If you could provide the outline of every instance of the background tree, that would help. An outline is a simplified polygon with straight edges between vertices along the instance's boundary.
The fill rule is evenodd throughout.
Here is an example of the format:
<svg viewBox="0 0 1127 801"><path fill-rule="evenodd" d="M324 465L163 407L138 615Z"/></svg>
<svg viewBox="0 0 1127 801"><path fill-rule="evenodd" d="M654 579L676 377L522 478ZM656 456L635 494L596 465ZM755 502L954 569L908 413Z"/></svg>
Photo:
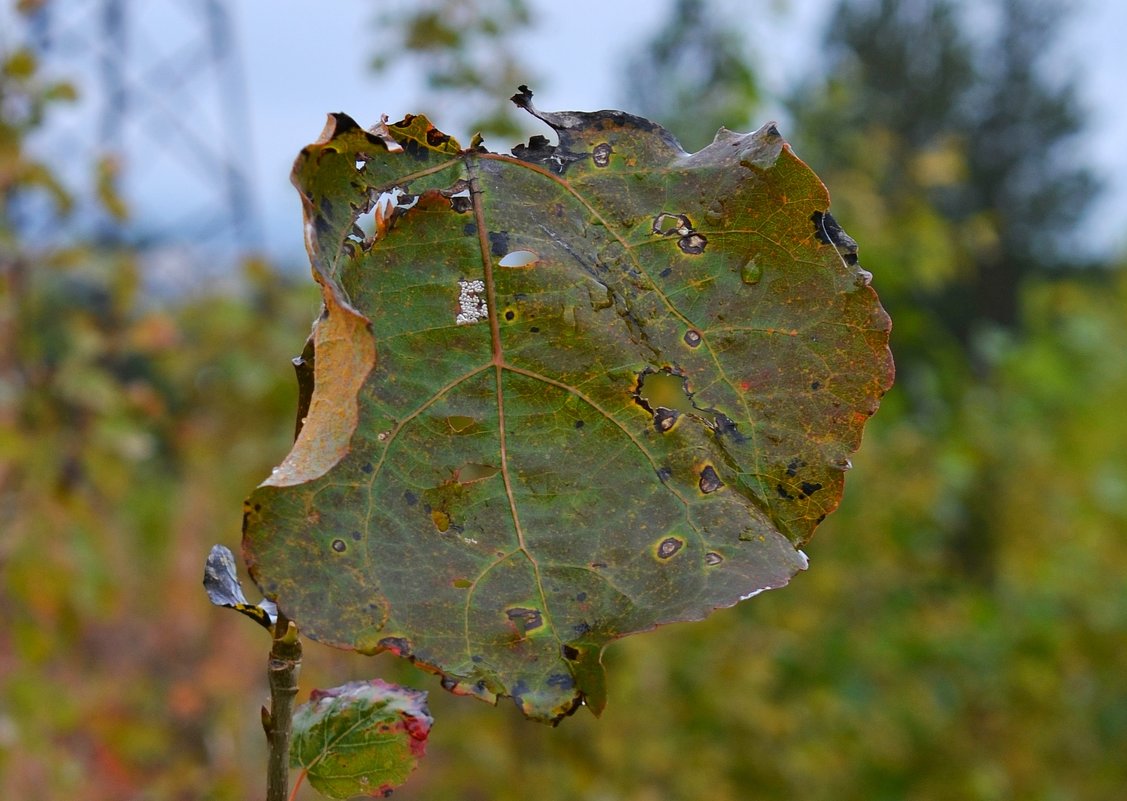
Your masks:
<svg viewBox="0 0 1127 801"><path fill-rule="evenodd" d="M526 55L516 40L531 27L532 16L527 0L425 0L421 2L393 3L377 17L378 39L372 65L377 74L385 75L405 62L422 71L433 94L419 109L434 119L449 119L451 115L435 111L479 110L465 121L469 135L476 133L506 139L519 135L525 128L508 99L519 84L542 85L542 79L530 68Z"/></svg>
<svg viewBox="0 0 1127 801"><path fill-rule="evenodd" d="M750 129L760 98L760 88L748 49L748 43L735 19L727 19L717 4L699 0L676 0L666 21L653 39L627 59L622 102L632 111L653 120L659 120L676 135L690 153L710 143L721 126L740 131Z"/></svg>
<svg viewBox="0 0 1127 801"><path fill-rule="evenodd" d="M791 100L800 151L815 167L826 166L831 184L843 186L834 199L866 244L865 259L880 270L899 327L900 368L911 376L946 342L975 357L975 336L992 328L1015 329L1020 323L1020 299L1025 279L1048 274L1079 259L1070 252L1073 230L1094 196L1095 180L1089 168L1065 151L1085 126L1073 82L1061 77L1056 39L1067 20L1062 7L1051 0L1005 0L984 6L945 0L848 0L839 4L827 29L825 79L812 82Z"/></svg>

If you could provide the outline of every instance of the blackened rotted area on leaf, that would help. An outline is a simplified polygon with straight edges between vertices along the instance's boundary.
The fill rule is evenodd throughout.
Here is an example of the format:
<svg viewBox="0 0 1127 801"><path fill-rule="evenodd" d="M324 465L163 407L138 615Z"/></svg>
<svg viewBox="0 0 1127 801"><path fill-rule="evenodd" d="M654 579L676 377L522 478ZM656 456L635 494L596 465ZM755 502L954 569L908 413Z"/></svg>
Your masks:
<svg viewBox="0 0 1127 801"><path fill-rule="evenodd" d="M426 131L426 136L428 144L435 148L439 148L451 140L450 136L432 127Z"/></svg>
<svg viewBox="0 0 1127 801"><path fill-rule="evenodd" d="M430 151L418 142L412 139L407 139L400 143L405 153L416 160L421 162L426 161L430 158Z"/></svg>
<svg viewBox="0 0 1127 801"><path fill-rule="evenodd" d="M716 413L713 430L718 438L729 437L735 444L741 444L747 441L747 438L739 431L736 423L728 417L722 413Z"/></svg>
<svg viewBox="0 0 1127 801"><path fill-rule="evenodd" d="M488 236L490 242L491 254L495 256L502 257L506 255L510 250L509 243L509 234L506 230L505 231L489 232Z"/></svg>
<svg viewBox="0 0 1127 801"><path fill-rule="evenodd" d="M658 407L653 414L653 420L655 429L660 433L666 433L672 429L680 416L677 411L663 407Z"/></svg>
<svg viewBox="0 0 1127 801"><path fill-rule="evenodd" d="M709 494L718 490L724 486L718 475L712 465L705 465L701 471L699 477L699 488L703 494Z"/></svg>
<svg viewBox="0 0 1127 801"><path fill-rule="evenodd" d="M824 244L829 244L837 248L846 264L852 266L857 263L857 243L846 233L829 212L815 211L810 218L814 225L816 239Z"/></svg>
<svg viewBox="0 0 1127 801"><path fill-rule="evenodd" d="M370 143L383 150L387 150L387 145L384 139L359 125L353 118L346 114L341 112L329 114L333 122L333 134L335 138L354 131L359 131L367 138ZM400 125L405 124L401 122Z"/></svg>
<svg viewBox="0 0 1127 801"><path fill-rule="evenodd" d="M571 152L560 146L553 146L545 136L536 135L531 137L527 145L522 144L514 147L511 152L517 158L526 162L540 165L558 175L563 175L571 164L586 159L588 154Z"/></svg>
<svg viewBox="0 0 1127 801"><path fill-rule="evenodd" d="M572 163L590 158L597 167L607 166L612 149L609 143L599 143L591 153L576 149L577 138L571 134L573 130L639 130L655 135L669 148L678 152L684 152L674 136L665 129L649 120L616 110L607 110L592 112L540 112L532 103L533 92L525 85L521 85L511 99L513 103L555 129L559 139L559 145L553 147L544 136L532 136L527 145L518 145L511 151L516 158L541 165L555 173L562 175Z"/></svg>
<svg viewBox="0 0 1127 801"><path fill-rule="evenodd" d="M801 496L805 498L810 496L824 487L821 483L807 482L804 481L800 484Z"/></svg>

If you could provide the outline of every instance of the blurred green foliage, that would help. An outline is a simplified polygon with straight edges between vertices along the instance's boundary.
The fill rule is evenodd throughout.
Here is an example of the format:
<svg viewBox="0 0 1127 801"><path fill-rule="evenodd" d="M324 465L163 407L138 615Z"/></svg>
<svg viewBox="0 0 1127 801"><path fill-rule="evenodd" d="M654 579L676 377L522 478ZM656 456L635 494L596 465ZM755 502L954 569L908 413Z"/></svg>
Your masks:
<svg viewBox="0 0 1127 801"><path fill-rule="evenodd" d="M309 644L303 692L376 675L429 690L436 722L426 760L397 798L462 801L681 801L755 799L980 801L1118 799L1127 781L1127 458L1127 265L1121 259L1092 269L1067 268L1070 218L1010 219L1016 208L976 189L982 130L924 120L897 107L914 96L843 63L830 80L809 87L795 145L828 178L839 220L861 243L861 259L894 314L901 380L869 427L842 505L808 548L813 564L789 586L691 625L670 626L610 648L610 705L600 721L582 711L555 730L524 721L510 703L498 710L439 691L436 679L386 655L371 660ZM237 282L170 303L145 295L136 254L84 247L47 251L21 239L12 216L22 193L47 192L65 207L65 192L21 149L24 138L68 91L40 82L29 53L8 54L0 81L0 798L241 799L262 795L266 748L258 720L269 639L257 626L211 607L200 585L203 560L212 542L237 543L241 499L289 449L296 393L287 360L298 352L317 306L313 285L249 260ZM1022 150L1015 174L1049 182L1084 171L1059 137ZM1013 319L996 319L977 300L979 281L994 280L999 253L1026 261L1004 267ZM949 67L914 81L916 91L940 91L944 80L985 95L997 90L976 67L964 76L952 44ZM1032 225L1047 235L1026 251L996 245ZM925 40L899 44L910 53L937 46L938 22ZM847 3L873 13L897 4ZM947 14L941 2L911 6Z"/></svg>

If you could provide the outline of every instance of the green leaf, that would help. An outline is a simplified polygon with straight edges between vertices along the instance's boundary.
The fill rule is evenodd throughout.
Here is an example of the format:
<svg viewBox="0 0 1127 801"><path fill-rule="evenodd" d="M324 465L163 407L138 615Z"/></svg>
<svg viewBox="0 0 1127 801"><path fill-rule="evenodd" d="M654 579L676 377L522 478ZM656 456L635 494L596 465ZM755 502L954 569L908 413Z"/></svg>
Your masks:
<svg viewBox="0 0 1127 801"><path fill-rule="evenodd" d="M829 214L826 189L769 125L750 135L722 131L708 148L689 156L655 123L617 111L541 113L525 89L514 100L556 130L558 145L538 136L506 155L462 148L420 116L365 131L345 115L333 115L320 139L300 153L293 175L305 207L308 247L325 306L313 333L314 373L305 421L291 454L246 502L244 552L253 578L312 639L364 652L393 651L443 675L443 687L489 700L510 695L529 717L555 722L585 701L597 714L606 703L601 651L611 640L669 622L694 620L787 581L808 563L800 548L839 501L850 456L892 379L888 320L856 259L854 244Z"/></svg>
<svg viewBox="0 0 1127 801"><path fill-rule="evenodd" d="M404 783L424 752L432 721L426 706L426 693L392 685L377 679L365 682L352 682L327 690L313 690L309 702L298 707L293 715L293 736L290 755L291 766L304 769L313 788L330 798L345 799L357 796L385 796Z"/></svg>

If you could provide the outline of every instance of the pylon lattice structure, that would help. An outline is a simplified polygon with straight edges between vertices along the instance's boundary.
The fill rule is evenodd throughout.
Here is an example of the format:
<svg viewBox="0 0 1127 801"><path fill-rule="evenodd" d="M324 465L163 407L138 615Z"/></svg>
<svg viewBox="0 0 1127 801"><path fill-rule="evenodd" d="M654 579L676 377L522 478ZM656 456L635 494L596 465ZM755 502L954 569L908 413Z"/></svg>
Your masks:
<svg viewBox="0 0 1127 801"><path fill-rule="evenodd" d="M229 6L218 0L46 0L30 17L28 34L46 72L77 84L81 100L72 109L58 110L37 149L52 157L53 166L77 193L78 210L69 221L51 221L52 235L82 234L107 243L120 243L142 248L200 248L227 256L260 246L259 219L249 177L252 152L239 52ZM119 188L128 208L128 219L116 219L99 204L97 172L118 174Z"/></svg>

